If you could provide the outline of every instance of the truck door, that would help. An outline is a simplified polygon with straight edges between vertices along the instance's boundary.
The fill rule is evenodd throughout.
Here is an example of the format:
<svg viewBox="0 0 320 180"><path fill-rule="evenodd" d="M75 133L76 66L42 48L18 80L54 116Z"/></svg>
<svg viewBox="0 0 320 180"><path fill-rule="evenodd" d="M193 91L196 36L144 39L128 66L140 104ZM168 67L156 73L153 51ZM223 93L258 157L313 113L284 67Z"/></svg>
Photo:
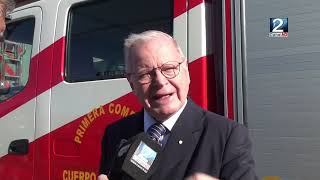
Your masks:
<svg viewBox="0 0 320 180"><path fill-rule="evenodd" d="M161 30L175 36L186 51L186 15L181 16L174 20L174 4L171 0L155 1L144 0L132 1L121 1L117 0L99 1L67 0L69 1L61 1L58 7L55 40L53 71L51 111L51 131L52 153L51 175L52 179L74 179L78 177L86 179L95 179L98 173L100 156L100 145L105 127L119 119L140 110L141 106L132 94L131 89L125 78L123 51L123 40L130 34L152 29ZM186 5L185 0L181 5Z"/></svg>
<svg viewBox="0 0 320 180"><path fill-rule="evenodd" d="M7 25L4 42L0 45L0 81L2 86L0 86L0 175L0 179L4 180L23 179L33 179L34 154L35 128L35 120L37 97L36 89L37 73L37 55L39 51L41 12L41 8L33 7L35 8L21 9L10 14L10 19Z"/></svg>

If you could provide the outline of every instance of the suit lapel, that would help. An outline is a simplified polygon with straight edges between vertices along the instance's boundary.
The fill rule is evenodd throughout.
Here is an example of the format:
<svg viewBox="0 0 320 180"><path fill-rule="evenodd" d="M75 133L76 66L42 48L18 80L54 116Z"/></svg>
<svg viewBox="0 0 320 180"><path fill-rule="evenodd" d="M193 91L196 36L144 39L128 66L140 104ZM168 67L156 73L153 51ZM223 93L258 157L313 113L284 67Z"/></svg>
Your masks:
<svg viewBox="0 0 320 180"><path fill-rule="evenodd" d="M138 112L134 115L125 121L127 122L123 123L126 124L126 131L121 130L116 132L119 133L119 137L122 137L122 139L129 139L140 133L144 131L144 121L143 110L139 111L141 112ZM120 123L122 123L121 121Z"/></svg>
<svg viewBox="0 0 320 180"><path fill-rule="evenodd" d="M162 157L161 164L153 179L183 179L187 167L202 131L203 126L202 119L204 111L197 106L189 99L186 107L181 114L173 128L171 132L170 136L164 149Z"/></svg>
<svg viewBox="0 0 320 180"><path fill-rule="evenodd" d="M134 122L133 126L128 129L132 128L133 130L134 131L138 133L143 132L144 130L144 110L141 110L141 111L137 113L135 118L132 121Z"/></svg>

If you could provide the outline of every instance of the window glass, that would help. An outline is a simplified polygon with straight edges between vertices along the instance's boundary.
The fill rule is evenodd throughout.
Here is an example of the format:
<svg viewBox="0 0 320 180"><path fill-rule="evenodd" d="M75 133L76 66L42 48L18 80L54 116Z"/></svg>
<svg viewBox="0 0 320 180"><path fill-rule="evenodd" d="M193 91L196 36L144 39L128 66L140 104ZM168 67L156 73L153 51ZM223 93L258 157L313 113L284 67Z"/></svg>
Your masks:
<svg viewBox="0 0 320 180"><path fill-rule="evenodd" d="M32 19L26 19L14 22L7 24L7 27L5 33L4 41L0 43L0 84L1 82L0 91L0 102L5 100L13 96L22 90L26 85L28 81L29 75L29 68L31 57L32 51L32 47L35 21L33 17Z"/></svg>
<svg viewBox="0 0 320 180"><path fill-rule="evenodd" d="M173 7L171 0L152 1L148 0L127 1L121 0L110 0L108 1L100 1L88 4L82 4L72 7L70 11L68 21L69 27L67 37L67 52L65 74L66 81L73 82L87 81L105 79L123 78L125 72L123 52L123 40L131 33L136 33L151 29L156 30L160 30L172 35Z"/></svg>

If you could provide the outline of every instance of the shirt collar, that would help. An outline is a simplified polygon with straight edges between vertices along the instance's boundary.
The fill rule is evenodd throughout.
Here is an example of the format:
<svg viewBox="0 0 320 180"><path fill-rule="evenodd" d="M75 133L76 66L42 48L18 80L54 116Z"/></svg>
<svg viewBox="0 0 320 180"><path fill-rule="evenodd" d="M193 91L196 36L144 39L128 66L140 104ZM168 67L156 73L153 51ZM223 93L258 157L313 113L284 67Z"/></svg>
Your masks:
<svg viewBox="0 0 320 180"><path fill-rule="evenodd" d="M162 123L169 131L171 131L174 125L178 119L180 115L184 109L187 103L187 100L186 100L183 106L173 115ZM157 122L154 118L150 116L148 112L144 109L144 132L147 132L148 128L153 125L153 124Z"/></svg>

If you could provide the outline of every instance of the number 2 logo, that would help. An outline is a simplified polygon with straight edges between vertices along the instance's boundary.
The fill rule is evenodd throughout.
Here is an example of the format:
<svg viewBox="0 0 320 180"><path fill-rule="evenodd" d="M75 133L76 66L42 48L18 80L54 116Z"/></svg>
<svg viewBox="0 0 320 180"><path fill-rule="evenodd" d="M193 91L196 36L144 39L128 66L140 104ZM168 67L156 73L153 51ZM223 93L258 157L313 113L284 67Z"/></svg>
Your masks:
<svg viewBox="0 0 320 180"><path fill-rule="evenodd" d="M273 27L272 32L283 32L283 29L278 29L282 27L283 23L283 19L277 18L275 20L274 18L272 22L273 24L274 29Z"/></svg>

